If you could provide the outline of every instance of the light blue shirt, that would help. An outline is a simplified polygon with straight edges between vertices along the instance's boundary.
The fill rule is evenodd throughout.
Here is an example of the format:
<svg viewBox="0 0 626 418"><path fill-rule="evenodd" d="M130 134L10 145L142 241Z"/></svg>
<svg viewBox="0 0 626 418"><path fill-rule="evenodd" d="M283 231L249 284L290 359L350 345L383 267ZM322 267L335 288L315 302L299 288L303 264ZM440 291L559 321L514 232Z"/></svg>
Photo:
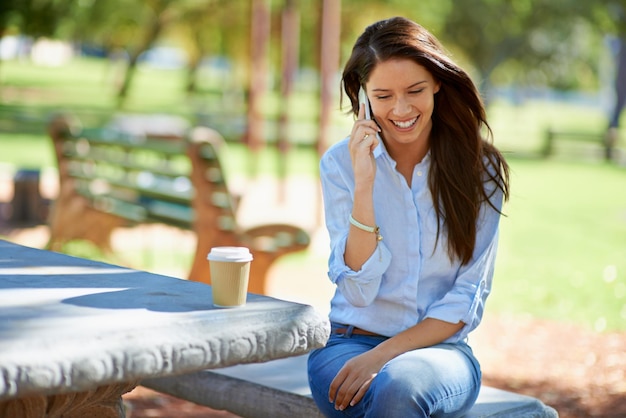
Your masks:
<svg viewBox="0 0 626 418"><path fill-rule="evenodd" d="M451 261L448 255L446 232L442 229L437 243L437 220L428 183L430 156L426 156L414 169L410 189L405 179L396 169L396 163L388 154L382 142L374 151L377 168L374 186L374 208L376 221L383 239L359 271L353 271L344 263L344 252L350 226L349 219L353 207L354 178L347 138L327 150L320 163L326 223L330 238L329 278L337 287L331 302L330 321L351 325L386 336L392 336L430 317L452 323L462 321L467 325L445 342L466 340L467 335L480 323L486 299L490 292L494 270L500 214L487 203L483 204L479 215L474 255L468 264L462 266L458 259ZM500 210L502 203L502 192L498 188L491 198L491 203ZM496 188L494 183L485 185L489 192Z"/></svg>

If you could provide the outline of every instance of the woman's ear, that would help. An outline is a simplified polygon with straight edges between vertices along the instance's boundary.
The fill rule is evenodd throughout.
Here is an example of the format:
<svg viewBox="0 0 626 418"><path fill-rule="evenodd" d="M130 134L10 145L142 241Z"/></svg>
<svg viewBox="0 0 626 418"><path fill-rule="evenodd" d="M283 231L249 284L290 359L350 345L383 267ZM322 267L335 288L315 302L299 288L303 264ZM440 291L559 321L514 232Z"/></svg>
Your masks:
<svg viewBox="0 0 626 418"><path fill-rule="evenodd" d="M441 87L441 82L437 81L436 80L435 85L433 90L433 94L437 94L439 91Z"/></svg>

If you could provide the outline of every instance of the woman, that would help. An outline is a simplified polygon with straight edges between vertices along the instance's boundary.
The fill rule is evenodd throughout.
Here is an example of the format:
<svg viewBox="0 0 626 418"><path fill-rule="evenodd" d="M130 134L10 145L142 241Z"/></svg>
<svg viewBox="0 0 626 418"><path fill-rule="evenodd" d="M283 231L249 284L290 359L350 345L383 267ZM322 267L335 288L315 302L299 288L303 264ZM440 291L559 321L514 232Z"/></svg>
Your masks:
<svg viewBox="0 0 626 418"><path fill-rule="evenodd" d="M498 226L502 203L508 196L508 167L501 154L481 134L491 134L479 94L467 74L450 60L437 40L421 26L399 16L372 24L358 39L343 72L342 84L356 118L350 137L330 147L320 162L327 228L332 242L328 276L337 288L330 307L331 336L326 346L311 353L309 360L309 381L316 403L326 416L375 417L457 417L468 411L477 398L481 381L480 367L466 342L468 334L479 324L491 286L497 243ZM374 119L365 119L365 108L357 102L360 88L365 89Z"/></svg>

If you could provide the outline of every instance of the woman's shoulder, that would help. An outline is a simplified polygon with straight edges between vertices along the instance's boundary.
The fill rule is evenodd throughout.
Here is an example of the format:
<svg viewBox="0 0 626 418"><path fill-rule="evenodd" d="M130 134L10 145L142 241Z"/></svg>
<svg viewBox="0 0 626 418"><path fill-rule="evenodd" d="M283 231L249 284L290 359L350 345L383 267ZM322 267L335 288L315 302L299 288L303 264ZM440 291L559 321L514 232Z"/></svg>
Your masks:
<svg viewBox="0 0 626 418"><path fill-rule="evenodd" d="M347 137L331 145L323 154L322 159L331 159L341 157L347 154L349 157L349 137Z"/></svg>

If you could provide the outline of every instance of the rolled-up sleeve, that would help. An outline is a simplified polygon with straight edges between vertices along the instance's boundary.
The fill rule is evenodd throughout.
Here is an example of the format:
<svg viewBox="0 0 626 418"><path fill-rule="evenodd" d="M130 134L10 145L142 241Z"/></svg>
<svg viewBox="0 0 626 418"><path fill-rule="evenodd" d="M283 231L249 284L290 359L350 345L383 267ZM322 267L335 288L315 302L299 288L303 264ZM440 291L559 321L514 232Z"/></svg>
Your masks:
<svg viewBox="0 0 626 418"><path fill-rule="evenodd" d="M345 263L344 258L346 235L343 239L339 241L338 245L332 248L329 266L329 277L336 285L346 299L353 305L359 307L367 306L372 303L378 293L381 283L383 275L391 261L391 253L383 243L379 242L376 250L363 265L361 269L357 272L349 268Z"/></svg>

